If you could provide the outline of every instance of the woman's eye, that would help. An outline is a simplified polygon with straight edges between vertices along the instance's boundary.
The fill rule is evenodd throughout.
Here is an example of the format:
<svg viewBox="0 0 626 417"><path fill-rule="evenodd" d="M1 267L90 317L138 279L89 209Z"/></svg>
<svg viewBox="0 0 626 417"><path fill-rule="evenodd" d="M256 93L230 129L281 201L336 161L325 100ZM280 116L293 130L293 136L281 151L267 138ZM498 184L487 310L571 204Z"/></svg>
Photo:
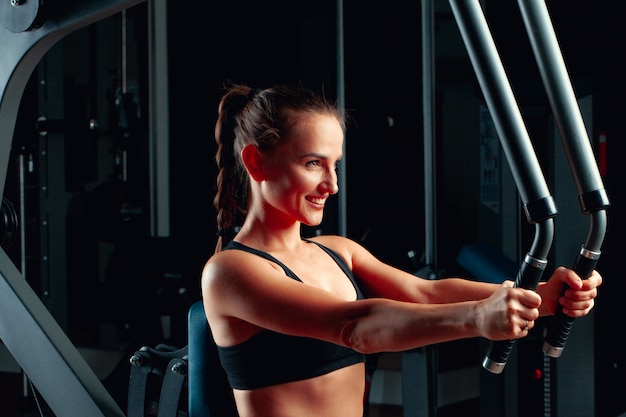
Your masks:
<svg viewBox="0 0 626 417"><path fill-rule="evenodd" d="M308 161L306 164L306 166L313 167L321 165L319 160L311 160L313 161Z"/></svg>

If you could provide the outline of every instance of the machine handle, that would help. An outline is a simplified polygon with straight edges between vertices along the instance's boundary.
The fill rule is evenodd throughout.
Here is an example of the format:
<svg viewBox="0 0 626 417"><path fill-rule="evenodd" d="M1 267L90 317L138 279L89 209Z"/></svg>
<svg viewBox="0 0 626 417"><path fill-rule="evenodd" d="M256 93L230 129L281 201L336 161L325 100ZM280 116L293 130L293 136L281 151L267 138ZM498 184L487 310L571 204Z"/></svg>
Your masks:
<svg viewBox="0 0 626 417"><path fill-rule="evenodd" d="M514 286L532 290L535 290L540 280L547 263L545 260L539 260L527 255L519 270ZM482 364L485 369L495 374L499 374L503 371L510 353L514 344L514 340L506 341L492 341L486 354Z"/></svg>
<svg viewBox="0 0 626 417"><path fill-rule="evenodd" d="M543 348L544 353L553 358L559 358L561 355L574 323L575 318L567 315L562 311L562 306L559 304L553 318L547 328L547 332L544 343ZM591 275L595 268L601 253L588 250L583 246L574 264L573 269L582 279L586 279Z"/></svg>

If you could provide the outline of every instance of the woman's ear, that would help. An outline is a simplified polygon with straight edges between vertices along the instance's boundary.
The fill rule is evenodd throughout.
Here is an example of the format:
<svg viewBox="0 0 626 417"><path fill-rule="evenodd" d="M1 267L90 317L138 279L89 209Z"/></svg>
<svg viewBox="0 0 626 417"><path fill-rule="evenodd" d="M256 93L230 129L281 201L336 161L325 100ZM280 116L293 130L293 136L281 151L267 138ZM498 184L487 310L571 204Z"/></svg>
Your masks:
<svg viewBox="0 0 626 417"><path fill-rule="evenodd" d="M247 144L249 145L245 145L241 152L242 160L248 172L255 181L260 182L264 180L265 176L263 168L263 157L259 150L257 146L252 144Z"/></svg>

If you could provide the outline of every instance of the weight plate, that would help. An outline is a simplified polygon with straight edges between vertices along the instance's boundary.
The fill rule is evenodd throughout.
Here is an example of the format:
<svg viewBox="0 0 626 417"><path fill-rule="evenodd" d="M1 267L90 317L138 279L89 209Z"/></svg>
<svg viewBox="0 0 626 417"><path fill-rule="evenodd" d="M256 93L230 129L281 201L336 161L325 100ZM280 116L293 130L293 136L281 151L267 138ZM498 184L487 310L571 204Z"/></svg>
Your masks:
<svg viewBox="0 0 626 417"><path fill-rule="evenodd" d="M0 24L10 31L16 33L22 32L39 27L41 22L41 11L43 0L0 0Z"/></svg>

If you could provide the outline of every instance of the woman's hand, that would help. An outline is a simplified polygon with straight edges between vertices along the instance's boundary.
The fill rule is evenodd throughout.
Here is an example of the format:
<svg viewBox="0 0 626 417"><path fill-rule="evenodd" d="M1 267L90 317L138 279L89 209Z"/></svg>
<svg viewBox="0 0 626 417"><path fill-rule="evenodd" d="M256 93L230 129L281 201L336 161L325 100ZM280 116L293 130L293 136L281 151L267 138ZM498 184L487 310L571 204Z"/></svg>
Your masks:
<svg viewBox="0 0 626 417"><path fill-rule="evenodd" d="M543 300L540 310L540 315L551 315L555 313L559 304L562 306L563 312L567 315L575 318L584 316L588 314L594 306L594 300L597 296L598 292L598 288L602 283L602 277L597 271L593 271L590 277L583 280L571 269L563 267L558 267L548 281L540 283L537 289Z"/></svg>
<svg viewBox="0 0 626 417"><path fill-rule="evenodd" d="M541 304L541 297L534 291L521 288L513 288L513 281L505 281L491 296L478 303L477 310L477 325L481 334L491 340L511 340L526 336L529 330L534 326L534 322L539 316L539 308Z"/></svg>

